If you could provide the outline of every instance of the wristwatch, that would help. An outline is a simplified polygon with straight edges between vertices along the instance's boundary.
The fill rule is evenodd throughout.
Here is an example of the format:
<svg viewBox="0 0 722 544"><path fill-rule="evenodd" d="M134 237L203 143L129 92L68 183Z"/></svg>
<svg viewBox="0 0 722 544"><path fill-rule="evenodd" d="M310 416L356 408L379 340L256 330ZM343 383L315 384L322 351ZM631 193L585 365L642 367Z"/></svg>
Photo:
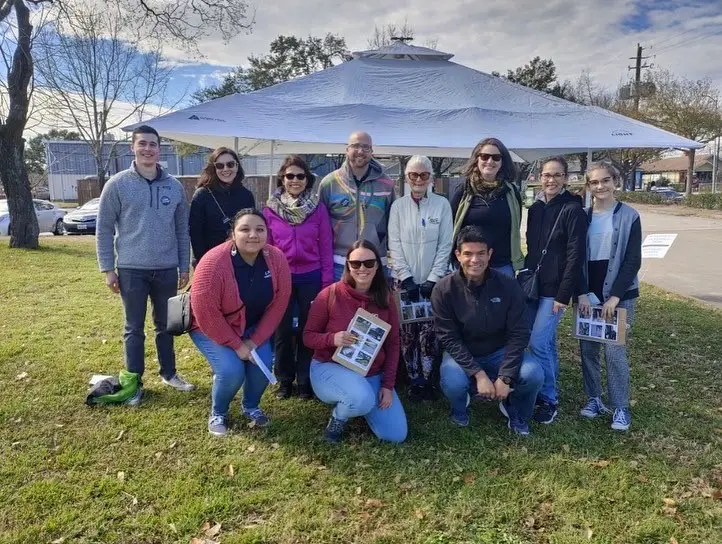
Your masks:
<svg viewBox="0 0 722 544"><path fill-rule="evenodd" d="M506 385L511 386L513 385L513 381L514 381L511 377L505 376L503 377L501 377L501 379Z"/></svg>

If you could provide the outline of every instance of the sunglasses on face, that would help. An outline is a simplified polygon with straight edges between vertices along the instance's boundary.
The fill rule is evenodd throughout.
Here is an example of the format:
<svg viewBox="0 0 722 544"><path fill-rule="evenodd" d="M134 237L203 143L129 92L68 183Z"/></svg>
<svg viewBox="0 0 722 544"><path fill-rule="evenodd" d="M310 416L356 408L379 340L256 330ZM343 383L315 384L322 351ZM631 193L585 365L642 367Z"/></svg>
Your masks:
<svg viewBox="0 0 722 544"><path fill-rule="evenodd" d="M291 181L295 179L297 179L300 181L304 181L306 178L306 174L304 173L297 174L291 173L284 173L284 178L289 181Z"/></svg>
<svg viewBox="0 0 722 544"><path fill-rule="evenodd" d="M492 154L482 153L480 154L479 155L479 159L483 162L485 162L491 159L495 162L499 162L503 159L501 154Z"/></svg>
<svg viewBox="0 0 722 544"><path fill-rule="evenodd" d="M356 260L352 260L346 261L351 269L359 269L363 265L365 268L370 269L374 268L376 265L376 259L362 260L364 261Z"/></svg>
<svg viewBox="0 0 722 544"><path fill-rule="evenodd" d="M428 172L419 173L413 172L409 172L408 171L407 176L411 181L418 181L416 180L420 179L423 181L428 181L430 178L430 173Z"/></svg>
<svg viewBox="0 0 722 544"><path fill-rule="evenodd" d="M214 164L216 170L231 169L235 168L237 163L235 162L237 161L230 161L225 163L221 162L218 162Z"/></svg>

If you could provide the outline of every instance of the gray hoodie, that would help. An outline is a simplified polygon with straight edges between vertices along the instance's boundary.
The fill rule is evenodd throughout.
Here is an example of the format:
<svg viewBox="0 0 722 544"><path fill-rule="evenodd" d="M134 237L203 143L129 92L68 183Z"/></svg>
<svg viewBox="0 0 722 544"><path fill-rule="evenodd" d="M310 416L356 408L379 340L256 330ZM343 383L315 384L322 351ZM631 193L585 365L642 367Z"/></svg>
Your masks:
<svg viewBox="0 0 722 544"><path fill-rule="evenodd" d="M188 222L189 208L183 185L159 166L157 179L149 182L138 173L134 161L130 168L114 175L106 183L101 194L96 227L96 244L99 267L103 273L118 268L132 268L150 270L178 268L181 274L189 271L190 247Z"/></svg>

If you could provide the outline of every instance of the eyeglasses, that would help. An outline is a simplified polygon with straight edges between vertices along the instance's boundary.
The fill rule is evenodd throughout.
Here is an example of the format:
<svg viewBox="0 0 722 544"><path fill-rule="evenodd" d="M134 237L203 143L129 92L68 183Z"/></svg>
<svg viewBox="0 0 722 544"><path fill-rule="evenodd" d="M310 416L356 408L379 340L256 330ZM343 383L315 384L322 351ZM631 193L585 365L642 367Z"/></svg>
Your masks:
<svg viewBox="0 0 722 544"><path fill-rule="evenodd" d="M225 163L221 162L218 162L214 164L216 170L231 169L235 168L237 164L236 161L230 161Z"/></svg>
<svg viewBox="0 0 722 544"><path fill-rule="evenodd" d="M296 179L300 181L304 181L306 178L306 174L304 173L295 174L293 173L284 173L284 178L289 181Z"/></svg>
<svg viewBox="0 0 722 544"><path fill-rule="evenodd" d="M355 270L361 268L362 264L366 269L371 269L375 267L377 263L376 259L362 260L364 261L356 260L348 260L347 262L350 268Z"/></svg>
<svg viewBox="0 0 722 544"><path fill-rule="evenodd" d="M501 154L492 154L482 153L477 157L483 162L485 162L491 159L495 162L499 162L503 159Z"/></svg>
<svg viewBox="0 0 722 544"><path fill-rule="evenodd" d="M549 181L553 179L558 181L564 178L565 174L558 172L553 174L551 173L542 173L541 175L541 179L547 181Z"/></svg>
<svg viewBox="0 0 722 544"><path fill-rule="evenodd" d="M358 143L354 143L352 144L348 144L348 147L355 150L361 150L367 152L371 151L372 147L371 145Z"/></svg>
<svg viewBox="0 0 722 544"><path fill-rule="evenodd" d="M420 179L423 181L428 181L430 178L431 173L427 172L420 173L414 172L409 172L408 171L407 176L411 181L418 181L416 180Z"/></svg>

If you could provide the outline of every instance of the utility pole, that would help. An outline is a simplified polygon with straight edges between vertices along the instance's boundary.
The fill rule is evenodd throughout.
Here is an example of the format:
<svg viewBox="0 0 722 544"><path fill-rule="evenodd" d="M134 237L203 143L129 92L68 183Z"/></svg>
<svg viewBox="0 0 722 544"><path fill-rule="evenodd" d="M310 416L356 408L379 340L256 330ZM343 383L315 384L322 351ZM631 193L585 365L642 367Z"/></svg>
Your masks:
<svg viewBox="0 0 722 544"><path fill-rule="evenodd" d="M635 78L633 91L634 105L635 112L639 112L639 106L641 94L641 75L642 69L651 68L651 65L646 64L642 64L642 61L651 57L642 55L644 49L638 42L637 47L637 52L636 57L631 57L630 60L636 60L635 66L629 66L628 69L635 71Z"/></svg>

